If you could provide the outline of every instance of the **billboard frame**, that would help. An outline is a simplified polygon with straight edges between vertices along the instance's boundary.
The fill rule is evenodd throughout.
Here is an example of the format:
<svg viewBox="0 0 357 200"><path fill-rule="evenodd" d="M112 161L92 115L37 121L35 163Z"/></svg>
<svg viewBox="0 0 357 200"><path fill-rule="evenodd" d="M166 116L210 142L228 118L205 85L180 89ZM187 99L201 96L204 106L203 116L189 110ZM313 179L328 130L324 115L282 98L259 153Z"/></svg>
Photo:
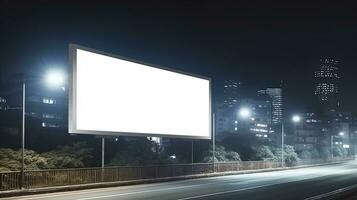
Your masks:
<svg viewBox="0 0 357 200"><path fill-rule="evenodd" d="M69 86L68 92L69 101L68 116L68 132L71 134L84 134L88 135L111 136L134 136L157 137L179 138L188 139L212 139L212 134L214 130L212 128L213 121L212 114L212 80L211 78L174 69L153 64L143 62L138 60L116 55L75 44L69 44L69 63L71 68L73 68L69 70ZM209 137L203 136L175 135L171 134L147 133L121 132L109 131L80 130L76 128L77 108L76 110L77 100L77 92L76 94L77 83L76 79L77 75L77 54L76 50L78 49L118 59L143 65L150 67L168 71L193 77L207 80L209 83Z"/></svg>

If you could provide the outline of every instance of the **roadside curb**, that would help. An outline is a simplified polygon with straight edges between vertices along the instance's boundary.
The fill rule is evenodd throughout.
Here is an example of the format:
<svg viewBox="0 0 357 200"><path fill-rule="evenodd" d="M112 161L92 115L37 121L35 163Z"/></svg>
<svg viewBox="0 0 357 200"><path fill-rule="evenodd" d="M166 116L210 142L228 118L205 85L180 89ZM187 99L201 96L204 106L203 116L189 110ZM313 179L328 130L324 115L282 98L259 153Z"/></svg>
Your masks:
<svg viewBox="0 0 357 200"><path fill-rule="evenodd" d="M18 190L0 191L0 198L17 196L37 194L49 193L70 191L79 190L100 188L121 186L125 186L142 184L155 183L174 181L202 178L217 177L219 176L238 175L269 172L305 168L315 167L327 165L331 165L343 163L349 161L340 161L338 162L334 162L321 164L307 165L296 166L292 167L260 169L256 170L231 171L227 172L217 172L206 174L187 175L183 176L171 177L160 178L150 179L145 179L126 181L109 182L101 183L94 183L77 185L73 185L52 187L37 188Z"/></svg>

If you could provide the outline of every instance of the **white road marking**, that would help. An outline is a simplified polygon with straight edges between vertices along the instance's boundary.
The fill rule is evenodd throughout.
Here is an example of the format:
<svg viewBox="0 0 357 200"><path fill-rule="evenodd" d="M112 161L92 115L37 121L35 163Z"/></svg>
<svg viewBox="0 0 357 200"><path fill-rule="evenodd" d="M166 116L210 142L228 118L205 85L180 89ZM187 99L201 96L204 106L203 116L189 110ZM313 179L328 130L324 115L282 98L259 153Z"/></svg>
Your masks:
<svg viewBox="0 0 357 200"><path fill-rule="evenodd" d="M86 200L99 199L111 197L121 196L125 196L135 194L147 193L154 192L164 191L178 189L184 188L188 188L197 186L202 185L206 185L204 184L201 184L197 185L186 186L176 187L162 189L150 190L145 191L141 191L126 193L119 194L107 195L91 197L75 199L76 200Z"/></svg>
<svg viewBox="0 0 357 200"><path fill-rule="evenodd" d="M213 193L201 195L188 197L184 198L176 199L179 200L185 200L201 198L206 197L218 195L231 193L236 192L244 191L247 190L256 189L269 186L275 185L277 184L267 184L265 185L256 186L252 187L244 188L233 190L224 191L220 192Z"/></svg>
<svg viewBox="0 0 357 200"><path fill-rule="evenodd" d="M357 188L357 184L353 185L343 188L326 193L311 197L304 199L305 200L316 200L321 199L332 196L333 195L334 195L350 190L355 189Z"/></svg>

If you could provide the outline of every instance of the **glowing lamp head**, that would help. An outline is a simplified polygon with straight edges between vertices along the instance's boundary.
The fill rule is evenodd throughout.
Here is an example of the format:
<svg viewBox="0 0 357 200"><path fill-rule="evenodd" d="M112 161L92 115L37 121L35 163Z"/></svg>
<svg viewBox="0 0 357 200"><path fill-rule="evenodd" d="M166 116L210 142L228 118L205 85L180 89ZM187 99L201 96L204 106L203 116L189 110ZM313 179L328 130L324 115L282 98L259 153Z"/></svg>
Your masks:
<svg viewBox="0 0 357 200"><path fill-rule="evenodd" d="M251 112L249 108L241 108L239 112L239 115L240 117L246 119L244 118L249 118L251 116Z"/></svg>
<svg viewBox="0 0 357 200"><path fill-rule="evenodd" d="M53 71L49 71L46 75L46 82L49 86L54 87L60 87L64 85L65 79L64 81L64 76L62 72L57 70L51 70Z"/></svg>
<svg viewBox="0 0 357 200"><path fill-rule="evenodd" d="M340 137L341 136L344 136L344 132L339 132Z"/></svg>
<svg viewBox="0 0 357 200"><path fill-rule="evenodd" d="M301 116L295 115L292 117L292 121L295 123L296 123L300 122L301 118L299 117Z"/></svg>

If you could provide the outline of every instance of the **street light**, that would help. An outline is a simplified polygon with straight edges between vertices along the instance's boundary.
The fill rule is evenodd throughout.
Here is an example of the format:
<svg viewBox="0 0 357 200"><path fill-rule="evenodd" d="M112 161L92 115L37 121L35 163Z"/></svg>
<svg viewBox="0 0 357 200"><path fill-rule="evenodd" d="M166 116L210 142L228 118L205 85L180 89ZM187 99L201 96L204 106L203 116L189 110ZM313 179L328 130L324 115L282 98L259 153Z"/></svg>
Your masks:
<svg viewBox="0 0 357 200"><path fill-rule="evenodd" d="M25 125L26 105L26 79L24 79L22 83L22 134L21 153L22 158L21 169L21 189L25 188L24 187L24 176L25 164L24 160L25 142ZM47 84L52 87L63 87L65 78L63 74L59 71L55 70L51 71L49 71L44 78L45 79Z"/></svg>
<svg viewBox="0 0 357 200"><path fill-rule="evenodd" d="M344 136L344 132L339 132L340 137L341 136Z"/></svg>
<svg viewBox="0 0 357 200"><path fill-rule="evenodd" d="M249 108L245 107L244 107L240 109L239 112L239 116L244 119L249 118L251 115L251 110Z"/></svg>
<svg viewBox="0 0 357 200"><path fill-rule="evenodd" d="M300 122L301 118L299 115L295 115L292 117L292 121L295 123L296 123Z"/></svg>
<svg viewBox="0 0 357 200"><path fill-rule="evenodd" d="M46 84L47 84L51 87L59 87L63 86L63 85L65 81L64 76L62 72L63 71L57 70L51 69L53 70L48 71L45 77Z"/></svg>

